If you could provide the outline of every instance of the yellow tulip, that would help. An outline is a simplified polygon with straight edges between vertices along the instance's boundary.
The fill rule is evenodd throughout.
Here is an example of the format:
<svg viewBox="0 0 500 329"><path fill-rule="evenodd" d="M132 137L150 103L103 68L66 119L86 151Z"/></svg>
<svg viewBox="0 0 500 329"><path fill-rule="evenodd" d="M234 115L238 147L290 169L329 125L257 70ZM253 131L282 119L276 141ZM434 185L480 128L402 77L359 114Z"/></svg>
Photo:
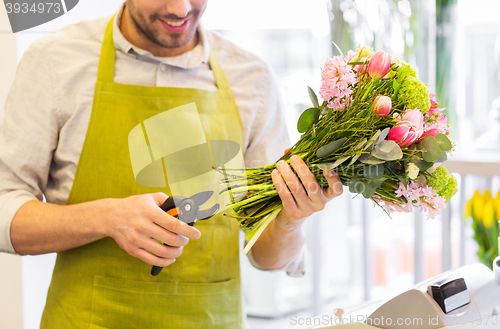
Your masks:
<svg viewBox="0 0 500 329"><path fill-rule="evenodd" d="M500 221L500 191L498 191L496 196L494 200L495 210L496 216L496 220L499 221Z"/></svg>
<svg viewBox="0 0 500 329"><path fill-rule="evenodd" d="M482 220L486 228L491 228L494 222L495 212L494 204L492 199L487 200L484 207L483 216Z"/></svg>
<svg viewBox="0 0 500 329"><path fill-rule="evenodd" d="M490 200L493 200L491 192L488 189L484 192L483 197L484 201L486 202Z"/></svg>
<svg viewBox="0 0 500 329"><path fill-rule="evenodd" d="M480 221L482 220L483 216L484 206L484 202L483 198L479 192L480 191L475 191L473 196L471 200L472 202L472 213L473 219Z"/></svg>
<svg viewBox="0 0 500 329"><path fill-rule="evenodd" d="M464 215L465 219L467 219L472 216L472 199L471 199L467 201Z"/></svg>

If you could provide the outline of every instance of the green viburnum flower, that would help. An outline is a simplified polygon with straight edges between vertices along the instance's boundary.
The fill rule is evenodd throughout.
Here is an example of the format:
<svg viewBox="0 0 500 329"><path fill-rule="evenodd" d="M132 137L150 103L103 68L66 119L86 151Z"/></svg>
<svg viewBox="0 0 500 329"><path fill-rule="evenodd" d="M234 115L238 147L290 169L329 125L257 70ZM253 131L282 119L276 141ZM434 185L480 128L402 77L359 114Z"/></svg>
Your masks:
<svg viewBox="0 0 500 329"><path fill-rule="evenodd" d="M403 82L400 90L398 94L398 100L403 102L408 109L419 108L425 114L430 108L430 103L429 92L427 86L415 77L408 75Z"/></svg>
<svg viewBox="0 0 500 329"><path fill-rule="evenodd" d="M416 78L417 76L416 70L409 64L396 58L392 58L391 61L391 69L395 71L398 71L404 69L409 71L409 73L408 75Z"/></svg>
<svg viewBox="0 0 500 329"><path fill-rule="evenodd" d="M358 59L365 58L371 58L374 54L375 53L373 49L369 47L365 46L363 47L358 47L355 51L359 54Z"/></svg>
<svg viewBox="0 0 500 329"><path fill-rule="evenodd" d="M439 165L431 175L432 176L427 178L427 185L433 188L440 196L444 198L447 203L458 190L457 187L457 181L455 177L449 173L447 169Z"/></svg>

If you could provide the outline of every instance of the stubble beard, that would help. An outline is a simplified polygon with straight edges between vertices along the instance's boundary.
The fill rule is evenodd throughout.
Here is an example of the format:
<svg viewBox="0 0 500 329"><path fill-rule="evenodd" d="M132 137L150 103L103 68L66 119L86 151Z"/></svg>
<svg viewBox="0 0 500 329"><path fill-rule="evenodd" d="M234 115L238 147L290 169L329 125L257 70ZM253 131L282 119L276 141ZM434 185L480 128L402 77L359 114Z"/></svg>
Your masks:
<svg viewBox="0 0 500 329"><path fill-rule="evenodd" d="M180 39L185 35L181 34L178 35L172 34L169 35L172 41L170 42L162 41L160 37L160 32L150 27L158 18L158 14L153 14L149 16L149 23L143 14L129 9L130 16L138 31L155 44L161 47L170 49L175 48L179 48L184 46L188 44L192 39L197 29L197 24L189 33L188 37L183 41ZM192 17L197 17L196 11Z"/></svg>

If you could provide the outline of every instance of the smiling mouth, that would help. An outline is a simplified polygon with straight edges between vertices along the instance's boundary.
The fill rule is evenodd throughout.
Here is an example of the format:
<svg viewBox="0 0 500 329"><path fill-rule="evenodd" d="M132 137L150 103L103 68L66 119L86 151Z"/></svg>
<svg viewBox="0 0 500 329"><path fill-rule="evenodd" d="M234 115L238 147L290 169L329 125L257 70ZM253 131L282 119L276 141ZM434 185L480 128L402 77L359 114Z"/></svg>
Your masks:
<svg viewBox="0 0 500 329"><path fill-rule="evenodd" d="M187 30L190 19L191 18L186 18L182 20L167 20L159 19L159 21L165 30L170 33L179 34L184 32Z"/></svg>
<svg viewBox="0 0 500 329"><path fill-rule="evenodd" d="M182 20L184 21L173 22L169 21L163 21L167 24L174 27L178 27L182 25L183 25L186 20Z"/></svg>

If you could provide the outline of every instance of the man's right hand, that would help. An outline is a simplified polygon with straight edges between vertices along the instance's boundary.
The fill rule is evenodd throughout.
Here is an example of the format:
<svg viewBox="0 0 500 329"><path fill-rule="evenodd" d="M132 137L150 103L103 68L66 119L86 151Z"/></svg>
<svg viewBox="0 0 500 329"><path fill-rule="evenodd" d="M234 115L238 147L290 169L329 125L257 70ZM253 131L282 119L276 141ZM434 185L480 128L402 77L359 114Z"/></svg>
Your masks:
<svg viewBox="0 0 500 329"><path fill-rule="evenodd" d="M109 216L107 220L109 236L113 238L120 247L132 256L136 257L149 264L164 267L173 263L182 253L183 247L187 245L190 239L199 239L201 235L200 231L163 211L160 207L168 197L165 193L155 193L132 196L122 199L109 199ZM157 241L166 242L167 246Z"/></svg>
<svg viewBox="0 0 500 329"><path fill-rule="evenodd" d="M165 193L154 193L132 196L127 198L117 199L110 198L69 205L57 205L36 200L27 202L19 208L11 223L11 240L15 251L21 254L37 255L47 253L64 251L85 245L106 237L112 237L121 248L131 255L149 264L164 267L174 262L181 254L184 246L192 239L198 239L201 235L200 231L167 214L160 207L167 198ZM168 244L168 247L158 241Z"/></svg>

